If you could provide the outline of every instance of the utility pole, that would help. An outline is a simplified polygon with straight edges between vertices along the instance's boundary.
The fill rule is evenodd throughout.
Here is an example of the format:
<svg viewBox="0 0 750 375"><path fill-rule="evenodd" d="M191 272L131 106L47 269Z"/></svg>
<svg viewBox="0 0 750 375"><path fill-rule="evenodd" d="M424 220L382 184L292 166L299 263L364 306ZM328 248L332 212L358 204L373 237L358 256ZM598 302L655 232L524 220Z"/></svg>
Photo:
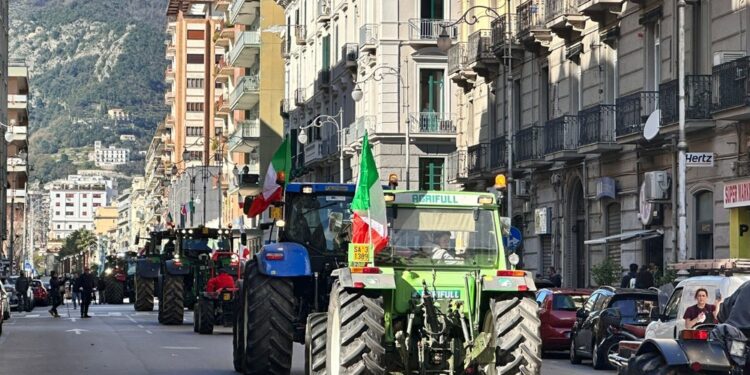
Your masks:
<svg viewBox="0 0 750 375"><path fill-rule="evenodd" d="M687 259L686 238L686 157L687 146L685 132L685 10L686 4L685 0L678 0L678 21L679 25L678 38L678 94L679 102L678 106L679 124L678 161L678 236L678 262Z"/></svg>

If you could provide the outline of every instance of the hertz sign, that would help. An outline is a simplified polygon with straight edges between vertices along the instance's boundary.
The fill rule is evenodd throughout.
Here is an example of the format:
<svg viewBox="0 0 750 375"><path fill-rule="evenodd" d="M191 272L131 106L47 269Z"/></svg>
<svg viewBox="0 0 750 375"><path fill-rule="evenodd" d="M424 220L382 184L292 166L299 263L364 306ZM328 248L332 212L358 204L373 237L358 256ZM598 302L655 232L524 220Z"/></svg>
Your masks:
<svg viewBox="0 0 750 375"><path fill-rule="evenodd" d="M724 208L730 208L750 206L750 180L741 180L739 181L725 183L724 190Z"/></svg>

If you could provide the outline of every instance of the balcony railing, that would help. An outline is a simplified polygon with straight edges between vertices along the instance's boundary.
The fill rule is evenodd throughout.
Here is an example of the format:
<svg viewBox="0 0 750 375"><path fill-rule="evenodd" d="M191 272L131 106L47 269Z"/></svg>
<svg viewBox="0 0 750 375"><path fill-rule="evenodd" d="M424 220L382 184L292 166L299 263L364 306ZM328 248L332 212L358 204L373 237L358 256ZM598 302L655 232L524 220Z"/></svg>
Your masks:
<svg viewBox="0 0 750 375"><path fill-rule="evenodd" d="M492 22L492 41L493 49L499 50L511 44L516 36L518 28L517 15L515 14L503 14Z"/></svg>
<svg viewBox="0 0 750 375"><path fill-rule="evenodd" d="M712 111L720 111L740 106L745 106L750 104L749 94L750 86L750 57L745 57L712 67L712 88L713 92Z"/></svg>
<svg viewBox="0 0 750 375"><path fill-rule="evenodd" d="M490 144L490 167L494 169L495 168L502 168L507 167L507 138L503 136L493 139Z"/></svg>
<svg viewBox="0 0 750 375"><path fill-rule="evenodd" d="M331 12L331 0L318 0L318 22L326 22L330 20Z"/></svg>
<svg viewBox="0 0 750 375"><path fill-rule="evenodd" d="M231 103L237 103L240 97L246 93L255 92L259 90L259 75L249 75L241 77L238 83L235 87L231 94L230 99Z"/></svg>
<svg viewBox="0 0 750 375"><path fill-rule="evenodd" d="M296 25L295 28L295 36L296 44L299 45L305 45L306 43L307 36L306 29L305 25Z"/></svg>
<svg viewBox="0 0 750 375"><path fill-rule="evenodd" d="M289 57L290 50L289 43L285 37L281 41L281 46L280 51L282 59L288 59Z"/></svg>
<svg viewBox="0 0 750 375"><path fill-rule="evenodd" d="M365 24L360 27L360 34L359 45L360 49L369 48L374 48L377 42L378 38L378 24Z"/></svg>
<svg viewBox="0 0 750 375"><path fill-rule="evenodd" d="M615 105L602 104L580 111L578 116L579 130L579 146L583 146L598 143L613 143L615 140L614 132L615 126L615 119L616 109Z"/></svg>
<svg viewBox="0 0 750 375"><path fill-rule="evenodd" d="M546 122L544 130L544 146L545 154L550 154L563 151L576 151L579 143L578 136L578 120L577 116L566 115Z"/></svg>
<svg viewBox="0 0 750 375"><path fill-rule="evenodd" d="M616 120L616 136L623 136L641 132L648 117L652 112L658 108L658 92L652 91L641 91L617 99L616 102L617 107L616 110L617 115Z"/></svg>
<svg viewBox="0 0 750 375"><path fill-rule="evenodd" d="M466 43L462 42L453 44L448 51L448 74L452 74L460 71L466 63L467 59L467 50Z"/></svg>
<svg viewBox="0 0 750 375"><path fill-rule="evenodd" d="M546 21L548 22L559 16L574 14L578 14L578 1L574 0L546 0L545 9Z"/></svg>
<svg viewBox="0 0 750 375"><path fill-rule="evenodd" d="M259 122L256 115L256 119L246 120L241 121L238 125L233 134L233 136L243 138L260 138L260 129Z"/></svg>
<svg viewBox="0 0 750 375"><path fill-rule="evenodd" d="M290 109L290 104L288 99L281 99L280 104L280 115L283 117L288 117Z"/></svg>
<svg viewBox="0 0 750 375"><path fill-rule="evenodd" d="M303 88L297 88L294 93L295 105L298 106L302 106L305 104L306 100L305 89Z"/></svg>
<svg viewBox="0 0 750 375"><path fill-rule="evenodd" d="M468 147L468 174L475 174L480 173L483 171L489 171L489 155L490 157L489 148L489 143L480 143L475 145Z"/></svg>
<svg viewBox="0 0 750 375"><path fill-rule="evenodd" d="M342 57L345 61L345 65L349 67L353 66L357 66L357 63L359 55L359 49L357 43L346 43L342 48Z"/></svg>
<svg viewBox="0 0 750 375"><path fill-rule="evenodd" d="M315 83L316 85L316 90L328 89L330 82L331 75L329 69L325 69L318 72L318 77Z"/></svg>
<svg viewBox="0 0 750 375"><path fill-rule="evenodd" d="M530 33L531 29L541 28L545 28L546 19L545 14L544 3L540 0L529 0L518 6L517 10L518 16L518 30L519 36L524 36Z"/></svg>
<svg viewBox="0 0 750 375"><path fill-rule="evenodd" d="M711 119L711 75L687 75L685 78L685 92L686 96L685 100L686 110L685 114L687 120ZM679 101L678 94L678 79L673 80L659 85L659 107L661 114L661 124L672 124L678 122L678 105Z"/></svg>
<svg viewBox="0 0 750 375"><path fill-rule="evenodd" d="M471 64L478 61L488 60L494 60L495 56L492 47L491 29L485 29L483 30L479 30L471 34L468 39L467 48L467 63Z"/></svg>
<svg viewBox="0 0 750 375"><path fill-rule="evenodd" d="M445 168L448 181L456 182L464 180L468 177L467 158L467 151L463 150L457 150L447 156Z"/></svg>
<svg viewBox="0 0 750 375"><path fill-rule="evenodd" d="M520 130L516 132L514 141L515 145L514 154L517 162L529 161L539 159L541 156L541 129L537 126L532 126Z"/></svg>
<svg viewBox="0 0 750 375"><path fill-rule="evenodd" d="M441 33L444 27L449 24L454 23L452 20L436 19L420 19L416 18L409 20L409 32L411 40L436 41ZM457 39L458 29L455 25L450 27L446 27L446 31L451 39Z"/></svg>
<svg viewBox="0 0 750 375"><path fill-rule="evenodd" d="M412 122L410 125L410 131L415 134L456 135L456 125L453 120L453 114L449 113L429 112L421 112L412 114Z"/></svg>

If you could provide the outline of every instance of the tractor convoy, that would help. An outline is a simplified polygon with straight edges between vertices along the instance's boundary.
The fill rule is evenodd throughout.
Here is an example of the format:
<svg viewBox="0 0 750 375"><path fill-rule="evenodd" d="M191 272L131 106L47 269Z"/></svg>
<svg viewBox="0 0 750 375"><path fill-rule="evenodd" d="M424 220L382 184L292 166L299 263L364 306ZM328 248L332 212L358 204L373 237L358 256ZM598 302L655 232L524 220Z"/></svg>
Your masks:
<svg viewBox="0 0 750 375"><path fill-rule="evenodd" d="M106 256L104 268L105 296L105 302L109 304L123 304L126 296L131 303L134 301L135 291L134 281L136 269L136 258L137 254L134 252L126 252L115 255Z"/></svg>

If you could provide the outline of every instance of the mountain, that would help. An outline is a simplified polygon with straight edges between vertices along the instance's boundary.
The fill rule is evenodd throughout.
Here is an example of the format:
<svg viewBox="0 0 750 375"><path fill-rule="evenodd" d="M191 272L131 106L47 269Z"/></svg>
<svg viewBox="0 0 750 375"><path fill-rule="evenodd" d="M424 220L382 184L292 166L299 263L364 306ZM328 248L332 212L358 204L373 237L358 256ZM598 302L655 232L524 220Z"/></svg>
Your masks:
<svg viewBox="0 0 750 375"><path fill-rule="evenodd" d="M93 149L94 141L100 140L106 146L130 147L137 156L139 150L146 150L157 123L163 119L168 109L164 103L164 71L166 67L165 52L166 0L13 0L10 5L10 58L24 58L30 70L30 89L31 93L29 153L33 169L29 178L45 182L73 173L75 169L91 167L91 163L77 156ZM111 119L107 115L107 109L121 108L131 116L126 121ZM120 134L134 134L138 139L134 142L120 142ZM122 169L138 170L132 165ZM136 160L134 164L143 164L143 160Z"/></svg>

